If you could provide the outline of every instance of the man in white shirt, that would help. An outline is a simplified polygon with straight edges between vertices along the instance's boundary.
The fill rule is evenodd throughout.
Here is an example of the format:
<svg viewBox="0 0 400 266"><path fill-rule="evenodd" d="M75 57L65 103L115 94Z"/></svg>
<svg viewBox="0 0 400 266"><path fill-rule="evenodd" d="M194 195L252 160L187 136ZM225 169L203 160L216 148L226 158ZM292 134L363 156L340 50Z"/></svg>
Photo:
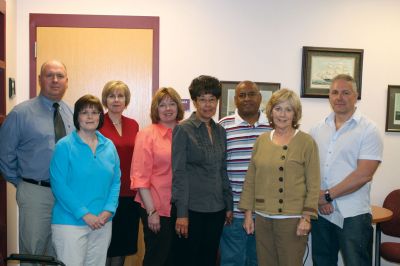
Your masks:
<svg viewBox="0 0 400 266"><path fill-rule="evenodd" d="M321 187L319 203L319 219L312 222L312 256L314 265L337 265L339 249L341 251L345 265L372 265L372 250L373 230L371 225L372 219L370 205L370 189L372 178L382 159L383 143L377 127L357 110L356 105L358 94L356 84L353 78L348 75L340 74L333 79L329 92L329 99L333 112L321 122L310 130L319 147L321 178Z"/></svg>

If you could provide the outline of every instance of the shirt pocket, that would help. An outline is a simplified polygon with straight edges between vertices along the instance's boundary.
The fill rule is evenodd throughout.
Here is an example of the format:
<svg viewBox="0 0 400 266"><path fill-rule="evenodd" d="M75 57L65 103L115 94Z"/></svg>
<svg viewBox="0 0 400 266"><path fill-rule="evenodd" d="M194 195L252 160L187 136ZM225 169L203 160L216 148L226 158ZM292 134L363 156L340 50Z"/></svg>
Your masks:
<svg viewBox="0 0 400 266"><path fill-rule="evenodd" d="M256 195L255 198L255 207L256 211L258 209L264 209L265 207L265 199L263 195Z"/></svg>

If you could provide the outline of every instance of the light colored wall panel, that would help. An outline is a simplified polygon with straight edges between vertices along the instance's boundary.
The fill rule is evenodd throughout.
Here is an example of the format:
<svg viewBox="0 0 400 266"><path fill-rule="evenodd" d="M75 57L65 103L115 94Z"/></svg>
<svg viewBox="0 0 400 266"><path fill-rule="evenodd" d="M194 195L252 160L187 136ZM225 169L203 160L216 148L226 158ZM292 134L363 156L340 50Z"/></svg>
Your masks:
<svg viewBox="0 0 400 266"><path fill-rule="evenodd" d="M37 31L37 52L38 58L37 73L40 73L41 63L53 58L61 60L68 67L69 87L64 98L72 107L79 97L88 93L101 97L101 92L105 83L110 80L122 80L127 84L131 91L132 96L130 104L125 112L126 115L137 120L142 127L149 123L149 109L152 93L152 65L153 31L148 29L116 29L94 28L73 28L39 27Z"/></svg>

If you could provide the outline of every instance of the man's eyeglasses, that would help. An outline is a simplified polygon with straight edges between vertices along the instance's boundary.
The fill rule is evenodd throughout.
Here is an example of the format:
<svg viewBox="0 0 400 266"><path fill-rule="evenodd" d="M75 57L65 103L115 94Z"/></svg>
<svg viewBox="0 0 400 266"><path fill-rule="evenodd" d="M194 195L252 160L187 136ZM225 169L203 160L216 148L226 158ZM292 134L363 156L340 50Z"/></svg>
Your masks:
<svg viewBox="0 0 400 266"><path fill-rule="evenodd" d="M253 92L247 92L249 93L242 92L238 94L238 97L241 99L245 99L246 97L253 98L259 95L259 92L255 92L255 91Z"/></svg>
<svg viewBox="0 0 400 266"><path fill-rule="evenodd" d="M53 80L55 78L57 78L59 80L64 79L66 76L64 74L60 73L46 73L45 76L46 79Z"/></svg>

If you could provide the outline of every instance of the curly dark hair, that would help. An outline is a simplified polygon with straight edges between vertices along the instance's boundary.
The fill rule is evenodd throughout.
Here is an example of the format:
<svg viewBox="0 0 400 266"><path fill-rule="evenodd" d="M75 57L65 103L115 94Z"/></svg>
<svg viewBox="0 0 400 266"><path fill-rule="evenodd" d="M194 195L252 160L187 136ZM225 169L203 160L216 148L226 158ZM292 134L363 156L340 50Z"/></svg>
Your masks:
<svg viewBox="0 0 400 266"><path fill-rule="evenodd" d="M216 78L211 76L203 75L202 75L198 77L194 79L193 79L189 87L189 90L191 98L194 102L199 96L206 94L211 94L217 98L218 99L220 98L222 89L220 81Z"/></svg>

